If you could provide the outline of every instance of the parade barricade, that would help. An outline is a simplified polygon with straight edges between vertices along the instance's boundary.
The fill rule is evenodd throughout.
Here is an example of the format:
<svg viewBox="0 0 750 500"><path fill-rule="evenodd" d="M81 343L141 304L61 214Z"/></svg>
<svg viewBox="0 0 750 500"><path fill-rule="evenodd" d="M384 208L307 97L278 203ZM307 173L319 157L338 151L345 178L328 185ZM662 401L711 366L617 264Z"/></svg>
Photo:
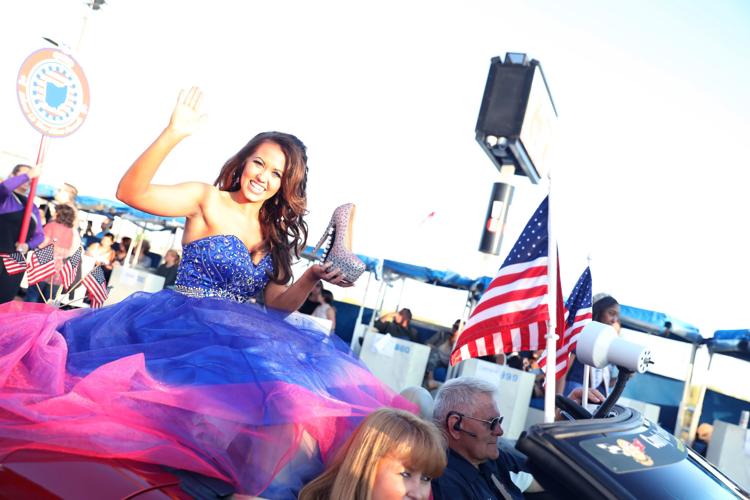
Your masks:
<svg viewBox="0 0 750 500"><path fill-rule="evenodd" d="M151 272L132 267L114 266L109 282L111 289L105 304L108 305L120 302L133 293L140 291L151 292L153 293L162 290L164 286L164 277L155 274Z"/></svg>
<svg viewBox="0 0 750 500"><path fill-rule="evenodd" d="M715 419L713 423L713 433L707 450L706 457L709 461L744 488L750 490L750 431L745 427Z"/></svg>
<svg viewBox="0 0 750 500"><path fill-rule="evenodd" d="M401 392L404 388L414 386L421 386L424 376L430 352L430 347L403 339L381 334L374 331L366 331L360 354L360 359L374 375L396 392Z"/></svg>

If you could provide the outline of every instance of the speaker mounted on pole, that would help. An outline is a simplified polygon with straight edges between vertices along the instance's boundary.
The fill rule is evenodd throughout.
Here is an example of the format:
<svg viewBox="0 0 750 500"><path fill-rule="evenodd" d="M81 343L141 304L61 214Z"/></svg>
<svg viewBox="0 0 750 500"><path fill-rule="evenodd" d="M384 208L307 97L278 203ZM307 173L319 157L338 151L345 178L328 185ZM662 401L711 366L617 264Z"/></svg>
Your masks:
<svg viewBox="0 0 750 500"><path fill-rule="evenodd" d="M557 112L543 72L540 63L521 53L507 53L504 60L497 56L492 59L476 127L476 140L500 171L504 165L514 165L516 174L528 177L532 183L537 184L546 173L546 158L557 116Z"/></svg>

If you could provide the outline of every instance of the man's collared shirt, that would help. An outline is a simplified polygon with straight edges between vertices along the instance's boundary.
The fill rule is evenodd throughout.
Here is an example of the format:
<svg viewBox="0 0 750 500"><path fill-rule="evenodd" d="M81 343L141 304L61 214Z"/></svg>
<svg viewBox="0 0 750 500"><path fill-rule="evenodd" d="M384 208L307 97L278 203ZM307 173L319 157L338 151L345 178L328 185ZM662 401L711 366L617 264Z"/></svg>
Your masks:
<svg viewBox="0 0 750 500"><path fill-rule="evenodd" d="M501 449L499 459L480 464L478 469L459 454L449 448L447 466L442 476L432 481L432 489L434 500L457 500L461 499L474 500L503 500L508 499L519 500L523 499L522 492L512 483L509 472L518 472L523 469L518 457Z"/></svg>

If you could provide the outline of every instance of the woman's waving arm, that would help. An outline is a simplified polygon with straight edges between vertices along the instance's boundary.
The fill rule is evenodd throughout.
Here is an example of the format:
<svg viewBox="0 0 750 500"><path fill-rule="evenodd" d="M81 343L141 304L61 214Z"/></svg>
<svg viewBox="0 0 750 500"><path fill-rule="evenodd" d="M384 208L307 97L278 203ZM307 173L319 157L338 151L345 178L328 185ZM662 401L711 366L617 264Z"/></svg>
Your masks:
<svg viewBox="0 0 750 500"><path fill-rule="evenodd" d="M195 216L200 210L200 203L212 187L206 184L196 182L184 183L172 186L156 185L151 182L160 165L175 146L183 139L195 131L205 116L199 113L203 93L194 86L187 92L181 91L171 117L169 124L159 136L139 157L127 171L118 185L117 198L135 208L160 216Z"/></svg>

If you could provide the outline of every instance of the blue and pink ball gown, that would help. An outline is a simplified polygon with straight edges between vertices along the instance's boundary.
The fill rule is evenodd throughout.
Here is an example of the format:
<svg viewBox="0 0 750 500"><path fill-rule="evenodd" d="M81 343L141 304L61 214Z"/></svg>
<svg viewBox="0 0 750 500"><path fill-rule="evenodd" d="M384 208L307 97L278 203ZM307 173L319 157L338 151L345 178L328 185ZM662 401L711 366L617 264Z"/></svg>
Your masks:
<svg viewBox="0 0 750 500"><path fill-rule="evenodd" d="M292 498L304 483L316 476L365 415L382 406L415 409L374 377L337 337L298 322L291 324L282 315L249 302L265 287L272 264L268 255L255 264L243 243L236 236L215 235L185 244L175 290L133 294L122 302L96 311L61 311L45 305L14 302L0 306L0 458L20 450L38 450L105 459L132 460L219 479L231 484L238 492L272 498Z"/></svg>

